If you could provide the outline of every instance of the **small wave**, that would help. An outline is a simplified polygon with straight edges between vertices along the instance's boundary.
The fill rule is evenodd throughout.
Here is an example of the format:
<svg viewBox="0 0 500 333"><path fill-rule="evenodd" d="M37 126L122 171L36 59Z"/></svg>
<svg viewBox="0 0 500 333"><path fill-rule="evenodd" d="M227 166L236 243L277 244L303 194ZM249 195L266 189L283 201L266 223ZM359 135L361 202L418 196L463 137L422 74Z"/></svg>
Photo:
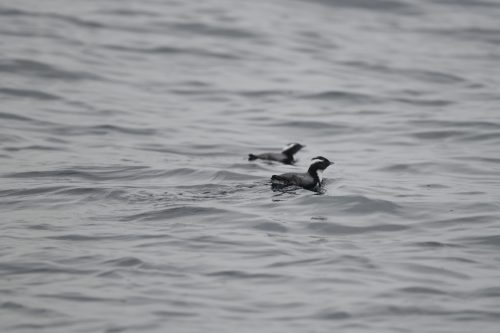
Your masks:
<svg viewBox="0 0 500 333"><path fill-rule="evenodd" d="M78 135L84 136L87 135L107 135L111 133L118 133L138 135L154 135L158 130L151 128L139 128L127 127L115 125L107 124L102 125L80 126L72 126L68 125L60 126L61 125L55 126L50 130L55 134L71 136Z"/></svg>
<svg viewBox="0 0 500 333"><path fill-rule="evenodd" d="M127 197L128 191L121 189L102 188L88 187L77 187L75 188L69 188L61 190L55 192L56 195L63 196L67 200L71 200L71 202L75 202L75 199L69 196L76 196L79 203L107 200L119 200L117 201L125 200Z"/></svg>
<svg viewBox="0 0 500 333"><path fill-rule="evenodd" d="M371 63L364 61L346 61L341 63L344 65L367 70L386 75L391 74L407 78L409 77L420 81L443 84L448 84L461 83L467 80L455 74L446 73L435 71L417 69L393 67L385 65ZM421 95L423 92L411 91L412 94Z"/></svg>
<svg viewBox="0 0 500 333"><path fill-rule="evenodd" d="M434 107L441 107L448 106L455 103L455 101L448 100L434 99L428 99L406 98L392 98L393 101L417 106Z"/></svg>
<svg viewBox="0 0 500 333"><path fill-rule="evenodd" d="M10 178L73 178L71 179L79 178L89 180L101 180L124 179L137 179L154 178L162 175L166 172L163 170L156 170L147 168L143 166L117 166L115 167L86 167L61 169L57 170L33 171L21 172L6 174L5 177Z"/></svg>
<svg viewBox="0 0 500 333"><path fill-rule="evenodd" d="M350 195L348 196L336 196L330 199L330 203L331 202L344 211L350 213L356 214L360 214L385 213L394 214L399 212L401 208L400 206L393 202L381 199L373 199L366 196L356 195Z"/></svg>
<svg viewBox="0 0 500 333"><path fill-rule="evenodd" d="M42 100L58 100L62 99L62 98L56 95L36 90L25 89L5 88L0 88L0 94L2 94L14 97L29 98L37 99Z"/></svg>
<svg viewBox="0 0 500 333"><path fill-rule="evenodd" d="M108 260L102 263L106 266L125 267L131 267L140 266L144 264L145 263L141 260L135 257L123 257L115 259L109 260Z"/></svg>
<svg viewBox="0 0 500 333"><path fill-rule="evenodd" d="M278 232L283 233L287 232L288 229L286 227L279 223L273 222L263 222L265 223L260 223L254 226L253 228L264 231L271 232Z"/></svg>
<svg viewBox="0 0 500 333"><path fill-rule="evenodd" d="M228 213L228 211L226 210L209 207L204 207L182 206L183 207L164 208L164 209L149 211L137 214L126 216L121 218L122 221L149 221L166 220L184 217L200 216L207 216Z"/></svg>
<svg viewBox="0 0 500 333"><path fill-rule="evenodd" d="M42 120L30 117L24 116L19 115L11 113L0 112L0 119L2 119L27 123L31 123L35 125L42 126L56 126L56 124L52 122L46 120ZM20 136L7 135L3 138L0 133L0 138L2 139L3 143L11 141L11 142L15 142L24 141L24 137L23 140L17 140ZM63 142L55 140L54 142L62 143Z"/></svg>
<svg viewBox="0 0 500 333"><path fill-rule="evenodd" d="M459 159L472 160L479 161L481 162L495 164L500 164L500 158L491 157L477 156L467 156Z"/></svg>
<svg viewBox="0 0 500 333"><path fill-rule="evenodd" d="M156 129L150 128L135 128L106 124L102 125L97 125L89 127L87 128L91 130L97 129L95 130L103 130L107 132L115 132L127 134L142 135L153 135L157 132Z"/></svg>
<svg viewBox="0 0 500 333"><path fill-rule="evenodd" d="M407 263L403 265L407 270L420 274L428 276L432 276L432 275L444 277L448 277L457 279L462 280L467 280L471 278L468 274L464 274L463 271L459 272L441 267L436 267L428 265L412 263Z"/></svg>
<svg viewBox="0 0 500 333"><path fill-rule="evenodd" d="M216 277L242 279L284 279L286 276L276 274L264 273L252 273L236 270L226 270L224 271L220 271L208 273L206 274L207 276Z"/></svg>
<svg viewBox="0 0 500 333"><path fill-rule="evenodd" d="M499 298L500 296L500 287L489 287L485 288L481 288L473 293L481 297L494 298Z"/></svg>
<svg viewBox="0 0 500 333"><path fill-rule="evenodd" d="M331 91L326 91L318 93L304 95L301 97L305 99L324 100L331 100L344 101L358 103L374 104L379 102L379 99L367 94L351 92L343 91L329 90Z"/></svg>
<svg viewBox="0 0 500 333"><path fill-rule="evenodd" d="M369 0L313 0L315 2L330 6L334 8L342 8L367 11L368 10L376 11L380 13L392 13L408 15L417 15L422 12L416 7L406 2L397 1L389 0L379 0L375 1Z"/></svg>
<svg viewBox="0 0 500 333"><path fill-rule="evenodd" d="M86 242L90 242L98 240L115 239L118 237L95 236L84 235L78 234L66 234L64 235L46 237L49 239L65 241Z"/></svg>
<svg viewBox="0 0 500 333"><path fill-rule="evenodd" d="M241 57L233 54L211 51L206 49L190 48L170 46L161 46L141 48L117 45L102 45L102 47L112 50L120 51L125 52L130 52L148 54L160 54L177 55L184 56L188 55L215 58L227 60L237 60Z"/></svg>
<svg viewBox="0 0 500 333"><path fill-rule="evenodd" d="M453 130L442 130L436 131L438 130L434 131L423 131L412 133L411 135L416 138L421 139L430 140L441 139L445 139L455 137L462 137L466 135L467 133L463 131Z"/></svg>
<svg viewBox="0 0 500 333"><path fill-rule="evenodd" d="M72 71L64 70L52 65L43 62L24 59L19 59L5 59L0 61L0 72L18 74L28 76L34 76L49 79L71 80L70 81L87 79L102 80L98 75L85 72Z"/></svg>
<svg viewBox="0 0 500 333"><path fill-rule="evenodd" d="M0 6L0 16L19 16L24 14L25 12L21 10L12 8L1 8Z"/></svg>
<svg viewBox="0 0 500 333"><path fill-rule="evenodd" d="M47 171L33 171L14 173L8 174L4 177L11 178L43 178L48 177L52 178L67 177L75 177L88 179L95 180L99 179L99 177L94 176L90 173L88 173L76 170L68 169L63 170Z"/></svg>
<svg viewBox="0 0 500 333"><path fill-rule="evenodd" d="M428 128L428 130L424 131L415 132L410 135L420 139L438 139L455 138L462 141L497 141L500 136L498 132L500 128L500 124L495 122L481 121L464 121L442 120L435 119L437 120L413 120L409 122L413 126L421 128Z"/></svg>
<svg viewBox="0 0 500 333"><path fill-rule="evenodd" d="M482 224L487 224L497 220L496 216L484 215L472 215L470 216L465 216L446 219L436 220L427 222L423 222L422 224L432 228L451 228L465 225L469 224L473 225Z"/></svg>
<svg viewBox="0 0 500 333"><path fill-rule="evenodd" d="M208 244L219 245L223 245L231 247L235 247L239 245L242 245L242 243L237 241L231 241L227 239L225 239L218 235L204 235L200 236L197 236L188 240L191 242L196 243ZM243 245L247 245L244 242Z"/></svg>
<svg viewBox="0 0 500 333"><path fill-rule="evenodd" d="M466 7L500 7L500 3L496 2L480 0L458 0L460 1L454 0L432 0L432 2L440 4L455 6Z"/></svg>
<svg viewBox="0 0 500 333"><path fill-rule="evenodd" d="M255 176L248 174L234 172L222 170L223 171L219 171L215 172L215 173L211 179L213 181L235 181L254 180L259 180L263 178L259 176Z"/></svg>
<svg viewBox="0 0 500 333"><path fill-rule="evenodd" d="M96 14L104 14L116 16L134 17L139 16L154 17L158 17L162 15L160 13L142 9L137 8L131 9L121 8L119 9L106 9L97 11Z"/></svg>
<svg viewBox="0 0 500 333"><path fill-rule="evenodd" d="M500 234L496 235L487 235L483 236L469 237L461 238L460 241L469 244L487 245L488 246L500 247Z"/></svg>
<svg viewBox="0 0 500 333"><path fill-rule="evenodd" d="M0 119L12 120L23 121L33 121L33 119L23 116L15 114L10 113L0 112Z"/></svg>
<svg viewBox="0 0 500 333"><path fill-rule="evenodd" d="M313 317L317 319L324 320L342 320L351 318L353 316L349 313L344 311L326 311L324 310L314 315Z"/></svg>
<svg viewBox="0 0 500 333"><path fill-rule="evenodd" d="M42 194L53 193L59 191L59 190L67 188L66 186L49 186L45 187L39 187L24 189L6 189L0 190L0 197L19 196L26 196Z"/></svg>
<svg viewBox="0 0 500 333"><path fill-rule="evenodd" d="M500 44L500 29L496 28L491 28L472 27L468 28L452 28L454 29L446 28L422 29L419 31L426 34L435 35L439 35L444 36L463 41L468 41L472 40L477 41L481 41L488 44L492 44L496 46Z"/></svg>
<svg viewBox="0 0 500 333"><path fill-rule="evenodd" d="M378 305L377 309L370 309L370 315L387 316L396 316L400 319L407 316L412 317L416 316L423 317L421 316L430 317L439 317L442 322L442 318L451 317L456 321L461 322L470 322L473 320L482 323L492 319L497 320L500 318L500 312L494 311L489 311L473 309L463 309L455 310L454 308L434 306L415 306L411 305L407 306L399 305L398 306L394 305L382 306ZM428 330L432 332L432 329Z"/></svg>
<svg viewBox="0 0 500 333"><path fill-rule="evenodd" d="M107 193L111 190L105 188L85 187L67 188L67 187L57 191L56 193L62 195L80 195L99 194Z"/></svg>
<svg viewBox="0 0 500 333"><path fill-rule="evenodd" d="M169 154L181 156L184 158L187 156L194 156L198 157L205 156L211 157L218 156L230 156L234 157L233 153L226 151L219 145L216 146L198 145L189 144L182 147L163 144L153 144L149 143L147 144L142 144L135 147L138 150L143 150Z"/></svg>
<svg viewBox="0 0 500 333"><path fill-rule="evenodd" d="M209 173L205 171L201 171L193 168L175 168L177 169L173 169L164 171L163 175L169 177L174 177L172 176L179 177L187 177L192 178L190 177L196 178L200 177L200 179L204 177L201 176L208 175Z"/></svg>
<svg viewBox="0 0 500 333"><path fill-rule="evenodd" d="M378 232L395 232L409 229L409 227L400 225L392 224L382 224L364 227L352 226L344 225L335 223L321 222L313 222L308 224L308 228L322 233L331 234L360 234Z"/></svg>
<svg viewBox="0 0 500 333"><path fill-rule="evenodd" d="M444 73L435 71L417 70L411 70L408 69L404 70L399 70L404 74L421 81L433 83L446 84L462 83L466 81L465 79L455 74Z"/></svg>
<svg viewBox="0 0 500 333"><path fill-rule="evenodd" d="M343 133L354 130L346 125L342 125L335 122L316 121L310 120L285 120L283 121L270 123L268 126L273 127L285 127L289 128L312 129L322 129L331 130L335 133Z"/></svg>
<svg viewBox="0 0 500 333"><path fill-rule="evenodd" d="M23 313L28 316L42 316L44 317L58 315L62 314L56 311L43 308L28 306L17 302L8 301L0 303L0 309L7 311L11 310L12 311L19 312Z"/></svg>
<svg viewBox="0 0 500 333"><path fill-rule="evenodd" d="M169 318L184 317L193 317L198 315L197 313L193 312L170 311L165 310L162 310L158 311L153 311L152 313L157 316Z"/></svg>
<svg viewBox="0 0 500 333"><path fill-rule="evenodd" d="M57 299L80 302L90 302L94 303L105 302L113 302L117 304L121 303L120 299L116 298L106 297L92 296L88 293L84 294L76 292L60 292L56 294L41 294L37 296L43 298Z"/></svg>
<svg viewBox="0 0 500 333"><path fill-rule="evenodd" d="M63 227L59 227L54 225L43 223L39 224L32 224L27 227L28 229L35 230L55 231L60 232L58 231L63 231L64 229Z"/></svg>
<svg viewBox="0 0 500 333"><path fill-rule="evenodd" d="M7 263L3 262L5 263L0 263L0 270L4 276L14 275L35 274L69 274L73 275L80 276L86 275L95 272L92 270L75 268L58 265L48 262L27 262Z"/></svg>
<svg viewBox="0 0 500 333"><path fill-rule="evenodd" d="M500 130L500 123L488 121L473 121L475 120L467 121L446 120L442 119L434 119L432 120L412 120L408 122L414 126L423 127L451 128L467 128L475 131L478 130Z"/></svg>
<svg viewBox="0 0 500 333"><path fill-rule="evenodd" d="M199 35L215 36L216 37L229 38L240 39L244 38L251 39L259 37L260 36L251 31L232 27L219 27L205 24L196 22L198 23L181 23L169 24L170 27L179 31L183 31Z"/></svg>
<svg viewBox="0 0 500 333"><path fill-rule="evenodd" d="M241 96L252 98L256 98L277 97L288 97L292 96L296 94L296 92L290 90L270 89L268 90L245 90L234 92L237 94Z"/></svg>
<svg viewBox="0 0 500 333"><path fill-rule="evenodd" d="M0 8L0 16L23 16L37 18L45 18L59 21L86 28L102 28L106 26L101 23L80 18L72 16L55 13L23 10L11 8Z"/></svg>
<svg viewBox="0 0 500 333"><path fill-rule="evenodd" d="M447 189L451 187L446 185L441 184L437 184L433 183L435 184L427 184L419 185L418 187L422 188L431 189Z"/></svg>
<svg viewBox="0 0 500 333"><path fill-rule="evenodd" d="M427 241L423 242L418 242L411 244L419 247L430 248L445 248L447 247L452 248L452 247L456 248L463 247L462 245L457 244L440 242L436 241Z"/></svg>
<svg viewBox="0 0 500 333"><path fill-rule="evenodd" d="M441 290L434 288L414 286L413 286L411 287L406 287L398 289L397 292L400 292L412 294L436 295L447 295L448 293Z"/></svg>
<svg viewBox="0 0 500 333"><path fill-rule="evenodd" d="M4 198L0 205L5 205L12 209L31 208L41 206L55 205L56 206L68 204L76 204L80 205L89 202L101 201L105 200L110 201L118 201L129 200L128 191L121 189L82 187L56 186L58 187L47 187L28 189L13 189L0 191L0 197Z"/></svg>
<svg viewBox="0 0 500 333"><path fill-rule="evenodd" d="M29 145L31 146L17 147L5 147L4 149L5 151L14 152L29 150L40 151L61 151L66 150L63 148L50 146L34 145Z"/></svg>
<svg viewBox="0 0 500 333"><path fill-rule="evenodd" d="M304 259L285 261L281 261L270 264L268 267L273 268L296 266L301 267L308 264L314 264L321 260L318 258L312 258L310 259Z"/></svg>
<svg viewBox="0 0 500 333"><path fill-rule="evenodd" d="M463 138L464 141L489 141L498 142L500 138L500 133L496 132L491 132L489 133L484 133L480 134L468 135Z"/></svg>

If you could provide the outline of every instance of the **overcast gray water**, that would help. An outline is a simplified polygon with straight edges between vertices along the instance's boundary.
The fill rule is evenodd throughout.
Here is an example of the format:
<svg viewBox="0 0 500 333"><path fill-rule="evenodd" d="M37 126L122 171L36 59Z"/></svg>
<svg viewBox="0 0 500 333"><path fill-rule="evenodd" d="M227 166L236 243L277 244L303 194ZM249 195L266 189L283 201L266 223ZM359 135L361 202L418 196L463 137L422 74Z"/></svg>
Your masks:
<svg viewBox="0 0 500 333"><path fill-rule="evenodd" d="M9 332L419 332L500 332L500 0L267 0L245 1L223 0L191 1L127 0L5 0L0 3L0 332ZM272 190L269 179L275 173L306 170L311 158L321 154L336 163L325 171L325 182L320 192L297 189ZM247 154L276 151L291 141L307 145L293 166L247 160Z"/></svg>

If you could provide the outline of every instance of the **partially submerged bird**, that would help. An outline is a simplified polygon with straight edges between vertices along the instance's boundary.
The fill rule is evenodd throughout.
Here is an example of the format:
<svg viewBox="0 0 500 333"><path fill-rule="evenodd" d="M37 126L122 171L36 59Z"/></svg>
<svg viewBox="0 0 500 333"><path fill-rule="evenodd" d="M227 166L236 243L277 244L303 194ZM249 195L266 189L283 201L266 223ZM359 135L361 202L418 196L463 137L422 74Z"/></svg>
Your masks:
<svg viewBox="0 0 500 333"><path fill-rule="evenodd" d="M249 154L248 160L251 161L258 159L273 161L277 161L281 162L285 164L291 164L295 163L294 156L300 149L306 147L298 143L291 143L284 148L280 153L265 153L257 155Z"/></svg>
<svg viewBox="0 0 500 333"><path fill-rule="evenodd" d="M324 157L319 156L312 159L312 162L307 172L305 173L287 173L279 175L273 175L271 178L272 185L281 187L294 185L302 187L308 189L313 189L321 184L322 178L322 172L329 166L334 163L330 161Z"/></svg>

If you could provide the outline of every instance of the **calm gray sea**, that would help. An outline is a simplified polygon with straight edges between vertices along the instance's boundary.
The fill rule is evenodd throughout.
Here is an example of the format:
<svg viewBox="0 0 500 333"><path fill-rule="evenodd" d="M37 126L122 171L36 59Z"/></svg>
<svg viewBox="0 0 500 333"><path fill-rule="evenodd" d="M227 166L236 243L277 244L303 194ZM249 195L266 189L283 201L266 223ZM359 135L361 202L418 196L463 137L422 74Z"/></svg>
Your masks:
<svg viewBox="0 0 500 333"><path fill-rule="evenodd" d="M167 0L3 0L0 4L0 332L105 332L277 332L383 332L500 332L500 0L217 0L195 1ZM271 174L306 170L312 156L323 155L336 163L326 171L322 191L272 190L269 181ZM276 151L291 141L307 145L295 166L247 161L248 153Z"/></svg>

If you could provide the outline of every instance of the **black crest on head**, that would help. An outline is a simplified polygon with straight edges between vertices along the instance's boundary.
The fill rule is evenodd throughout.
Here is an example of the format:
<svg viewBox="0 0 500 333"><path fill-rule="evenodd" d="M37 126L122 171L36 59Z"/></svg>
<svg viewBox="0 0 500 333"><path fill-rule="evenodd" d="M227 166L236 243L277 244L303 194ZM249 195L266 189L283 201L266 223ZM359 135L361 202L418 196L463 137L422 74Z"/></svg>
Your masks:
<svg viewBox="0 0 500 333"><path fill-rule="evenodd" d="M333 164L333 162L331 162L326 158L322 156L318 156L311 159L313 161L317 161L325 163L327 165Z"/></svg>

